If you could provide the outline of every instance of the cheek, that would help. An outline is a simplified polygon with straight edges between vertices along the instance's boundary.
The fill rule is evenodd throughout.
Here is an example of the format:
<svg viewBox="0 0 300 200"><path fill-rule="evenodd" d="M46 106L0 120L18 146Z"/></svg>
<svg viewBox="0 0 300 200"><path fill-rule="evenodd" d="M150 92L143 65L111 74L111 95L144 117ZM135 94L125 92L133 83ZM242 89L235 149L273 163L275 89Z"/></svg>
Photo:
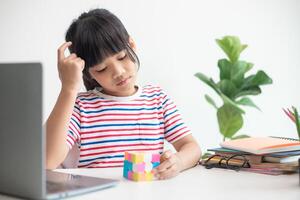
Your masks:
<svg viewBox="0 0 300 200"><path fill-rule="evenodd" d="M131 74L136 74L138 70L138 67L136 63L135 65L135 63L131 61L132 62L127 63L129 64L125 66L128 66L127 70L131 72Z"/></svg>
<svg viewBox="0 0 300 200"><path fill-rule="evenodd" d="M95 79L98 83L103 85L103 83L107 82L105 80L105 76L100 75L96 75L95 78Z"/></svg>

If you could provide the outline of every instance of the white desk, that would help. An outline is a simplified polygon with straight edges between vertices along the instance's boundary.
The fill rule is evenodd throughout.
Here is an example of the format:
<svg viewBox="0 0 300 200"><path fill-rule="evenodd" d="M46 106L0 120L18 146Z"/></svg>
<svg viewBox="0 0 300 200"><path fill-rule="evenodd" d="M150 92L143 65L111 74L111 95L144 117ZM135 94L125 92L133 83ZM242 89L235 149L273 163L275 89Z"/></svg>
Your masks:
<svg viewBox="0 0 300 200"><path fill-rule="evenodd" d="M236 172L231 170L215 169L208 170L200 166L194 168L181 173L180 175L172 179L162 181L144 182L134 182L127 180L122 177L122 168L102 169L61 169L56 171L67 172L78 174L99 177L119 179L120 183L115 187L96 192L78 196L71 198L67 200L98 200L102 199L117 200L158 200L162 199L169 200L184 200L189 199L194 200L209 199L214 200L218 199L227 200L253 200L257 199L268 200L300 200L300 195L299 174L274 176L258 174L247 172ZM16 199L9 197L0 195L0 200Z"/></svg>

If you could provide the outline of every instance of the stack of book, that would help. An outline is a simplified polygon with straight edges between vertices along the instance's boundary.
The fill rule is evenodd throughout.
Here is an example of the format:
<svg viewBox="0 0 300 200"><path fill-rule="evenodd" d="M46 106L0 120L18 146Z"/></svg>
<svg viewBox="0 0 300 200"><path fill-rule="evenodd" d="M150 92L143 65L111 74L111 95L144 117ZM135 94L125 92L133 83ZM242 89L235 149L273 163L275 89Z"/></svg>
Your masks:
<svg viewBox="0 0 300 200"><path fill-rule="evenodd" d="M295 139L291 139L274 137L252 137L250 138L246 138L227 141L221 143L219 148L214 148L208 149L209 152L213 152L213 155L203 160L202 163L207 166L214 166L212 167L220 166L224 168L230 168L237 169L233 167L243 170L266 174L271 174L276 175L288 173L294 173L299 171L300 147L300 141Z"/></svg>

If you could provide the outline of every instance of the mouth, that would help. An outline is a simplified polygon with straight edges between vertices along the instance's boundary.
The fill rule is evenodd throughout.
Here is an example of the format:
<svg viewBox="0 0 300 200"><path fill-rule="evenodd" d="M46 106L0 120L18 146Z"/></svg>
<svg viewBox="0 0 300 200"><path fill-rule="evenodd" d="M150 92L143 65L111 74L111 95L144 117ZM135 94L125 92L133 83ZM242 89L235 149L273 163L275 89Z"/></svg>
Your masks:
<svg viewBox="0 0 300 200"><path fill-rule="evenodd" d="M126 78L122 80L117 83L117 86L122 86L128 83L131 77L127 77L129 78Z"/></svg>

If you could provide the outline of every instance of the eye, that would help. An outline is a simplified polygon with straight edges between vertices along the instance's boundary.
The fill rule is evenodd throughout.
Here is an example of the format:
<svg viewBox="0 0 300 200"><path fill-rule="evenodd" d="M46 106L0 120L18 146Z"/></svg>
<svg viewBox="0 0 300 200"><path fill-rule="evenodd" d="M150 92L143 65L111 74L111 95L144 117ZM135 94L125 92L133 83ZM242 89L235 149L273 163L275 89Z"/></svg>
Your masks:
<svg viewBox="0 0 300 200"><path fill-rule="evenodd" d="M106 67L99 70L97 70L95 71L99 73L105 71L106 69Z"/></svg>
<svg viewBox="0 0 300 200"><path fill-rule="evenodd" d="M126 52L125 55L117 59L120 60L118 61L124 60L127 56Z"/></svg>

